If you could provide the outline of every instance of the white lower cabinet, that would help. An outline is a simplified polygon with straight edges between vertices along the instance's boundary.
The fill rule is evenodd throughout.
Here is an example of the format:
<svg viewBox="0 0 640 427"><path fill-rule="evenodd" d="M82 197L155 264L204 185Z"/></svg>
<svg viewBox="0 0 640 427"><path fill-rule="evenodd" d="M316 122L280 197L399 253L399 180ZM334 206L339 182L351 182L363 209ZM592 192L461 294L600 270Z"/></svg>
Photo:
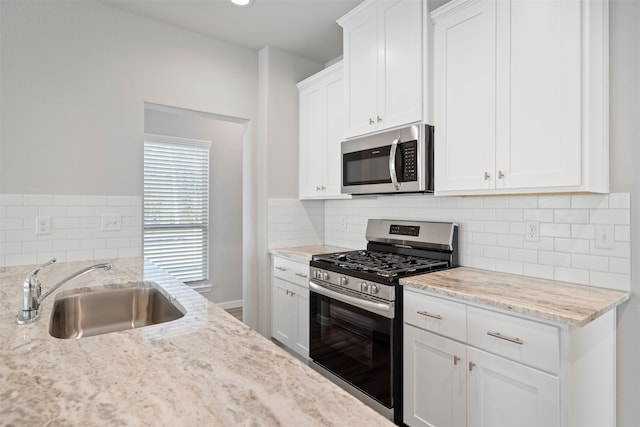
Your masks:
<svg viewBox="0 0 640 427"><path fill-rule="evenodd" d="M574 427L615 425L615 311L610 311L583 327L574 327L526 318L404 288L403 399L403 422L409 426L450 427L464 426L501 427L545 427L570 426Z"/></svg>
<svg viewBox="0 0 640 427"><path fill-rule="evenodd" d="M486 352L468 346L467 351L468 364L467 387L467 426L481 427L554 427L560 425L560 381L558 377Z"/></svg>
<svg viewBox="0 0 640 427"><path fill-rule="evenodd" d="M456 427L464 427L466 423L466 346L460 343L420 329L405 323L404 328L404 370L405 374L404 385L404 423L411 426Z"/></svg>
<svg viewBox="0 0 640 427"><path fill-rule="evenodd" d="M274 266L272 280L272 337L288 348L294 351L306 359L309 352L309 300L308 277L308 264L281 258L274 256L273 261Z"/></svg>

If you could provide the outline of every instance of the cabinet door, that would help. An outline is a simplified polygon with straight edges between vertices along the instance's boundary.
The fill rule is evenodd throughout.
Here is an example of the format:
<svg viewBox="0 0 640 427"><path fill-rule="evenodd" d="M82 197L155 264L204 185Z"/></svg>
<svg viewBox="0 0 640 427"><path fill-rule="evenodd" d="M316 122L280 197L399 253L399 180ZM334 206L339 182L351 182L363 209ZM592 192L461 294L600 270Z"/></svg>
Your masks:
<svg viewBox="0 0 640 427"><path fill-rule="evenodd" d="M345 123L345 137L351 137L365 134L374 130L377 117L377 108L378 104L377 95L379 54L378 41L377 10L377 2L372 2L342 25L344 29L343 34L344 39L343 46L345 62L344 69L346 94Z"/></svg>
<svg viewBox="0 0 640 427"><path fill-rule="evenodd" d="M467 351L468 366L467 377L467 412L468 426L497 427L552 427L560 425L560 395L559 378L482 351L469 347Z"/></svg>
<svg viewBox="0 0 640 427"><path fill-rule="evenodd" d="M496 0L481 0L461 10L452 12L445 16L432 15L434 19L434 79L435 113L434 120L436 132L435 143L435 190L478 190L494 188L495 150L495 114L496 102L495 93L496 71Z"/></svg>
<svg viewBox="0 0 640 427"><path fill-rule="evenodd" d="M295 351L305 358L308 358L309 350L309 326L310 322L309 315L309 290L299 286L295 286L292 290L292 297L294 301L295 313L295 318L291 320L295 321L295 332L294 339L292 344Z"/></svg>
<svg viewBox="0 0 640 427"><path fill-rule="evenodd" d="M380 118L382 122L376 123L379 129L394 127L414 122L421 121L422 115L422 2L413 0L400 0L390 1L379 1L378 18L378 28L380 51L384 56L378 66L378 112L376 116L376 122Z"/></svg>
<svg viewBox="0 0 640 427"><path fill-rule="evenodd" d="M343 82L342 69L340 69L329 78L326 84L327 110L327 129L326 152L326 184L325 197L341 195L341 143L344 138L344 87Z"/></svg>
<svg viewBox="0 0 640 427"><path fill-rule="evenodd" d="M325 184L326 147L327 127L327 109L326 88L321 82L303 90L300 94L300 122L299 185L300 198L318 197L322 195L322 188Z"/></svg>
<svg viewBox="0 0 640 427"><path fill-rule="evenodd" d="M579 186L581 182L581 11L580 0L546 1L498 1L497 6L497 103L496 167L499 178L496 182L496 188L517 188Z"/></svg>
<svg viewBox="0 0 640 427"><path fill-rule="evenodd" d="M421 330L410 325L404 324L404 349L403 353L404 381L404 401L403 422L410 426L453 427L459 426L463 427L466 423L466 370L466 349L464 345L432 333Z"/></svg>
<svg viewBox="0 0 640 427"><path fill-rule="evenodd" d="M290 294L290 284L279 278L273 276L272 281L272 337L276 339L287 346L291 346L294 334L294 317L293 300Z"/></svg>

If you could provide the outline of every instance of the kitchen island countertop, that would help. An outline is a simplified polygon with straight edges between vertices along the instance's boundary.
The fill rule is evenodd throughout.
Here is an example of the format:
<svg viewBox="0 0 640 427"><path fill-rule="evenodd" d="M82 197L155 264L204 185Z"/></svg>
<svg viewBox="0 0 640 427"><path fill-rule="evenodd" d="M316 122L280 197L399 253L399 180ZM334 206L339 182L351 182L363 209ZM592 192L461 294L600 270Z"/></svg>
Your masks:
<svg viewBox="0 0 640 427"><path fill-rule="evenodd" d="M374 411L197 293L142 259L113 260L113 269L96 271L70 282L43 302L39 319L33 323L19 326L14 323L22 302L22 280L35 266L0 267L0 425L77 425L300 426L383 426L392 424ZM173 322L79 339L64 340L51 337L47 331L54 299L80 287L103 288L112 284L140 281L144 278L157 283L186 309L186 316ZM45 287L94 262L76 262L51 265L38 274Z"/></svg>
<svg viewBox="0 0 640 427"><path fill-rule="evenodd" d="M464 267L454 268L401 279L400 284L407 287L419 289L441 295L502 309L516 313L558 322L573 326L583 326L629 299L629 293L620 291L509 274Z"/></svg>

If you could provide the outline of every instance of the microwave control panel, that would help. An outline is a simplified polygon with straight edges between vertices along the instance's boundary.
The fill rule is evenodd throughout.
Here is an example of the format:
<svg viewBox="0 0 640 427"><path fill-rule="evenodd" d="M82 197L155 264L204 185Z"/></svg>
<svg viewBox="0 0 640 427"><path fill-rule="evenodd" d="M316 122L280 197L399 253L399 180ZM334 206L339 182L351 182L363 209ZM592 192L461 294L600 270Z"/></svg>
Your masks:
<svg viewBox="0 0 640 427"><path fill-rule="evenodd" d="M402 155L403 162L402 175L399 179L400 182L404 182L417 181L417 141L413 140L399 144Z"/></svg>

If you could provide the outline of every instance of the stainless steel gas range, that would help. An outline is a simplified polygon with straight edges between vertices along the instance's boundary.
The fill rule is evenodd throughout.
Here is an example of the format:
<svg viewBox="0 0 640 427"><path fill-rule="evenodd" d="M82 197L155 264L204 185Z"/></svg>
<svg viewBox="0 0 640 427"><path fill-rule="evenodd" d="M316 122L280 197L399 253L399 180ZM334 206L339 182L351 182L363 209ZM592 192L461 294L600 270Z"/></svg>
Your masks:
<svg viewBox="0 0 640 427"><path fill-rule="evenodd" d="M372 407L398 424L402 424L402 364L402 289L398 283L401 278L457 266L457 224L453 223L370 219L367 226L367 249L318 255L313 257L310 266L310 365Z"/></svg>

